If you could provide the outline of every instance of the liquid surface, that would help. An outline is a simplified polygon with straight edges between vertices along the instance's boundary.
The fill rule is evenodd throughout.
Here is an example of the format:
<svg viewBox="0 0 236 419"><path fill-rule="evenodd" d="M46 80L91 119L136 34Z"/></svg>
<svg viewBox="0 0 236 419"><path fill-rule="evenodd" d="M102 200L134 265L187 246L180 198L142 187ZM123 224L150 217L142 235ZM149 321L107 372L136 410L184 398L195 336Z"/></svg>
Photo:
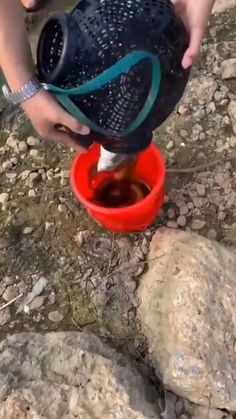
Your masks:
<svg viewBox="0 0 236 419"><path fill-rule="evenodd" d="M145 198L150 192L150 188L144 183L138 180L130 178L127 178L119 180L111 179L106 181L99 187L94 191L94 196L92 202L100 206L111 208L120 208L130 206L135 204Z"/></svg>

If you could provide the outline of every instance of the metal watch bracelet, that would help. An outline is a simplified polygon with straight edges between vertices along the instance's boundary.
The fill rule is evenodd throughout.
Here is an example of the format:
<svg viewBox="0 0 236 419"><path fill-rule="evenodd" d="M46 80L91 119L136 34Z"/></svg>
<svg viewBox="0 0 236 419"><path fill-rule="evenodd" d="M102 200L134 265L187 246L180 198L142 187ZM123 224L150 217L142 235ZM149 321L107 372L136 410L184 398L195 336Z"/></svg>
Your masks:
<svg viewBox="0 0 236 419"><path fill-rule="evenodd" d="M5 84L2 88L2 91L6 99L10 102L16 105L18 105L26 101L36 95L42 88L41 84L36 76L35 76L23 86L19 89L15 91L10 91L9 87Z"/></svg>

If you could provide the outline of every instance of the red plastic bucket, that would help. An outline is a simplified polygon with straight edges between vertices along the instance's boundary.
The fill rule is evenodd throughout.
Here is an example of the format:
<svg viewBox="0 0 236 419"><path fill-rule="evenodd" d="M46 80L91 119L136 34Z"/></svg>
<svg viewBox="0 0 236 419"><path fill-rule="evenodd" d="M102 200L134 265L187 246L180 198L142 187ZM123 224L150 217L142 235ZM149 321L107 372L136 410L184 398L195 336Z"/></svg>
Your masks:
<svg viewBox="0 0 236 419"><path fill-rule="evenodd" d="M71 175L71 181L72 189L76 197L85 207L89 215L107 229L115 233L126 233L144 231L152 222L158 213L163 203L164 195L165 167L164 159L156 147L152 144L148 149L141 153L136 164L133 173L134 177L143 182L150 187L151 191L144 199L133 205L121 208L109 208L99 206L91 202L94 192L90 185L89 171L97 163L100 153L100 145L94 144L87 153L79 154L75 159L72 166Z"/></svg>

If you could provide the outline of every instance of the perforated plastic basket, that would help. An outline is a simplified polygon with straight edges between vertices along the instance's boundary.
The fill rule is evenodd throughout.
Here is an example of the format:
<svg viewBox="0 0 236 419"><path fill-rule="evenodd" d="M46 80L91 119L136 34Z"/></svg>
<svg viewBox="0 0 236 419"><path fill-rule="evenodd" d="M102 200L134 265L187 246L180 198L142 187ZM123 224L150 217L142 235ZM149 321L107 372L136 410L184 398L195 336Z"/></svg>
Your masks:
<svg viewBox="0 0 236 419"><path fill-rule="evenodd" d="M181 60L188 43L188 36L180 19L176 17L171 2L167 0L82 0L70 14L56 14L47 21L40 36L38 47L38 68L41 81L54 86L47 86L69 112L86 124L96 133L96 138L111 151L130 152L140 151L148 146L152 137L152 131L160 125L170 114L182 95L190 73L181 67Z"/></svg>

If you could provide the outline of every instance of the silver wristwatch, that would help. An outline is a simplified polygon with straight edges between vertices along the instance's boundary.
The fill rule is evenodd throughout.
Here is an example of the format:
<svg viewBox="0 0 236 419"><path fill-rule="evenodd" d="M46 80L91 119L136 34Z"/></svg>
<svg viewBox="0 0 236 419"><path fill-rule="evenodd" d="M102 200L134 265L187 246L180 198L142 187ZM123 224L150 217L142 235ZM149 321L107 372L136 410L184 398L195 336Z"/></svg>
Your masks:
<svg viewBox="0 0 236 419"><path fill-rule="evenodd" d="M6 99L10 102L16 105L18 105L33 97L35 95L42 89L42 87L39 81L35 75L34 77L21 88L16 91L11 92L9 88L6 84L2 87L2 91Z"/></svg>

